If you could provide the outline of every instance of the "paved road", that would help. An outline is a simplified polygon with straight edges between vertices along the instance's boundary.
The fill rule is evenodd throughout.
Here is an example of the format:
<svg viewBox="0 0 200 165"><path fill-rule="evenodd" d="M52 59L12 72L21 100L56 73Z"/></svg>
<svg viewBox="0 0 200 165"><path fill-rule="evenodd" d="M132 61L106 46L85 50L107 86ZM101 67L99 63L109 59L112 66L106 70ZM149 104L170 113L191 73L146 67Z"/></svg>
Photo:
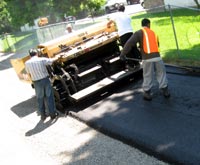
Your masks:
<svg viewBox="0 0 200 165"><path fill-rule="evenodd" d="M91 99L88 106L85 102L76 107L76 111L72 110L69 112L80 120L112 137L119 139L124 142L129 144L138 146L144 151L152 154L163 159L176 164L199 164L200 160L200 150L199 145L200 133L199 129L200 125L199 121L200 113L200 106L199 102L200 98L200 80L198 67L195 71L190 68L183 68L171 66L167 66L167 75L169 82L169 88L171 92L171 97L168 99L164 98L158 89L158 85L156 81L154 81L154 85L152 89L153 95L153 99L150 103L142 99L142 79L138 80L135 78L125 86L122 81L114 88L113 92L108 93L106 98L101 97L91 105Z"/></svg>
<svg viewBox="0 0 200 165"><path fill-rule="evenodd" d="M14 71L10 66L9 58L21 56L14 54L7 54L7 55L0 53L0 76L1 78L0 93L1 121L0 119L1 139L0 144L1 148L0 155L0 164L6 165L15 164L19 164L23 165L28 164L45 164L54 165L69 164L74 165L78 164L95 165L115 164L154 165L163 165L167 164L143 153L138 150L102 134L82 123L68 116L61 115L56 122L51 122L48 118L44 123L39 121L39 117L36 112L37 109L35 95L29 84L26 84L19 81Z"/></svg>
<svg viewBox="0 0 200 165"><path fill-rule="evenodd" d="M94 21L100 21L105 20L110 16L108 15L112 15L112 13L110 14L106 14L102 16L93 18L89 18L81 19L76 21L76 25L84 24L93 22ZM125 9L125 12L130 15L143 11L144 11L144 10L140 4L136 4L134 5L127 5Z"/></svg>

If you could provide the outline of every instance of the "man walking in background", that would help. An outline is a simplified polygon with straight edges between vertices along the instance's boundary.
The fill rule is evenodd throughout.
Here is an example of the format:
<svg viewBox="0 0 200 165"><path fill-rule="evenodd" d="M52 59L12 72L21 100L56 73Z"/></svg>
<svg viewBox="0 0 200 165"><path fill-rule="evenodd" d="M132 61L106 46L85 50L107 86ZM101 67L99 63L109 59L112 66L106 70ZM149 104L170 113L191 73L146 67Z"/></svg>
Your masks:
<svg viewBox="0 0 200 165"><path fill-rule="evenodd" d="M154 31L153 32L150 28L150 20L145 18L141 21L142 27L143 28L137 31L136 31L126 43L123 50L122 51L120 56L122 60L125 60L127 54L128 54L132 47L134 47L138 42L140 46L140 51L142 56L143 74L143 83L144 99L149 101L153 99L152 98L151 89L153 85L153 81L154 73L155 72L156 77L159 84L159 87L163 93L163 94L166 98L170 98L170 94L168 90L168 82L167 80L165 67L159 52L159 43L158 38Z"/></svg>
<svg viewBox="0 0 200 165"><path fill-rule="evenodd" d="M54 96L53 89L51 85L51 83L49 79L49 75L46 67L47 65L51 65L57 58L54 58L38 57L38 53L36 49L30 49L29 51L29 55L32 57L25 63L25 68L27 72L30 76L34 86L36 94L37 102L38 102L39 110L41 116L41 120L45 121L44 120L46 119L47 115L45 111L45 99L46 97L47 107L48 105L49 114L52 120L56 118L58 115L58 113L56 111Z"/></svg>

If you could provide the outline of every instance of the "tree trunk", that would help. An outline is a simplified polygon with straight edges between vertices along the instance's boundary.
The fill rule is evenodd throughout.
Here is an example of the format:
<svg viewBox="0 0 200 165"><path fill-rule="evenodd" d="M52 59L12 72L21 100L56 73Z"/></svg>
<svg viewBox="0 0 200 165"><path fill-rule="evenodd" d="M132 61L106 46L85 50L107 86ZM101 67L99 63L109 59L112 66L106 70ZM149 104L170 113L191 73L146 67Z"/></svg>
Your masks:
<svg viewBox="0 0 200 165"><path fill-rule="evenodd" d="M198 0L194 0L195 4L196 3L198 10L200 8L200 4L199 4Z"/></svg>

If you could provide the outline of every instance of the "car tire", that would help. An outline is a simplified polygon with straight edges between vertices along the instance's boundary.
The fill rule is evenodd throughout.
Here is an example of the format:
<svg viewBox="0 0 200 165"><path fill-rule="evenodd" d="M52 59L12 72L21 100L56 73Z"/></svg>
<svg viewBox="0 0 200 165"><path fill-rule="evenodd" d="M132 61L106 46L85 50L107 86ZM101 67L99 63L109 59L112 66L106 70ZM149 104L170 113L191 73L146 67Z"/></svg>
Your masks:
<svg viewBox="0 0 200 165"><path fill-rule="evenodd" d="M110 13L110 10L107 6L105 9L105 13L108 14Z"/></svg>
<svg viewBox="0 0 200 165"><path fill-rule="evenodd" d="M144 2L142 2L141 5L144 9Z"/></svg>
<svg viewBox="0 0 200 165"><path fill-rule="evenodd" d="M130 5L132 5L132 1L131 0L127 0L127 4Z"/></svg>

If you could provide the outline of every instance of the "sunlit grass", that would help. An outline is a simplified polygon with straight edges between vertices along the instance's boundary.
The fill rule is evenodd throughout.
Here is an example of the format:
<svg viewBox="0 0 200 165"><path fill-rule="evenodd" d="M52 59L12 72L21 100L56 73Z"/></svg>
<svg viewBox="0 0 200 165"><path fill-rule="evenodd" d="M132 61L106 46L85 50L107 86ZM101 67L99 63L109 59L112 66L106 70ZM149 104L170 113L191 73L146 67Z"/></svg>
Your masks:
<svg viewBox="0 0 200 165"><path fill-rule="evenodd" d="M35 36L33 39L33 34L35 33L31 32L22 32L24 33L20 32L22 33L11 34L7 34L3 36L1 36L1 38L3 46L5 52L15 52L20 51L25 48L31 45L33 45L36 39Z"/></svg>
<svg viewBox="0 0 200 165"><path fill-rule="evenodd" d="M200 66L200 25L199 27L200 21L200 11L188 9L178 9L172 10L173 21L171 20L170 13L169 11L159 12L160 13L150 12L145 12L137 14L132 16L132 25L135 31L141 28L141 20L144 18L149 18L151 21L151 28L156 32L159 37L161 54L165 62L174 64L196 66ZM174 28L172 25L172 21L174 24ZM176 35L177 43L175 37Z"/></svg>

